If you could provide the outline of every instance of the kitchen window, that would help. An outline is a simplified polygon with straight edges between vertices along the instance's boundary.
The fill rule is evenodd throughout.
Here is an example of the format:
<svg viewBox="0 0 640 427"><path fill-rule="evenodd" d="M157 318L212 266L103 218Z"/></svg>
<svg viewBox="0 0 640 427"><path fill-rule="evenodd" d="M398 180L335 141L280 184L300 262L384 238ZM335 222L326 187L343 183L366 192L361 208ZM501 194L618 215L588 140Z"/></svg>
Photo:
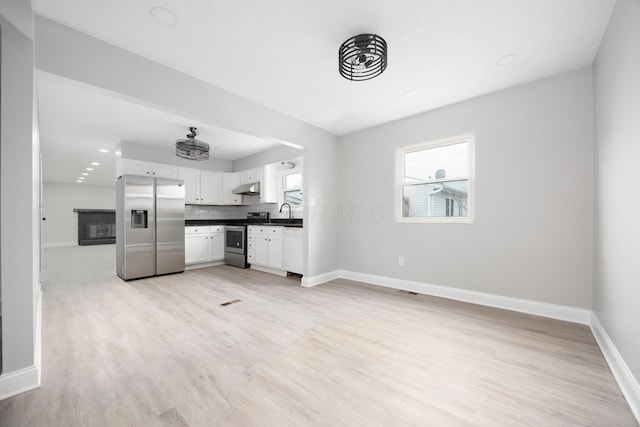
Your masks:
<svg viewBox="0 0 640 427"><path fill-rule="evenodd" d="M282 203L289 203L292 209L302 209L303 205L302 184L302 173L298 168L281 172L281 193Z"/></svg>
<svg viewBox="0 0 640 427"><path fill-rule="evenodd" d="M464 135L457 137L428 142L396 149L396 222L411 223L473 223L473 204L475 135Z"/></svg>

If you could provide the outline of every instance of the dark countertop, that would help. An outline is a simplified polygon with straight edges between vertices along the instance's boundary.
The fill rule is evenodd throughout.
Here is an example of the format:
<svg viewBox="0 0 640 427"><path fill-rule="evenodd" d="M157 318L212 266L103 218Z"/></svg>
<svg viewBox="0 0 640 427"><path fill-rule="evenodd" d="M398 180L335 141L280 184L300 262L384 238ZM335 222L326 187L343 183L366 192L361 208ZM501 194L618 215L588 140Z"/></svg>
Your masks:
<svg viewBox="0 0 640 427"><path fill-rule="evenodd" d="M185 220L185 226L197 226L220 225L272 225L288 227L295 227L299 228L303 227L303 219L294 218L290 223L288 219L272 219L268 222L262 221L253 221L246 219L213 219L199 220L189 219Z"/></svg>

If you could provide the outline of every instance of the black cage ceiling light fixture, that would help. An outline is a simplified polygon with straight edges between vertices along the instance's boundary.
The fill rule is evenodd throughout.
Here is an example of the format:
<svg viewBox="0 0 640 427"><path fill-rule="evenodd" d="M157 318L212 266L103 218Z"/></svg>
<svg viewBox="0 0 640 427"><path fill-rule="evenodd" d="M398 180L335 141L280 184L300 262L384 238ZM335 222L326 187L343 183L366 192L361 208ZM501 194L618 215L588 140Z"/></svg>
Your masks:
<svg viewBox="0 0 640 427"><path fill-rule="evenodd" d="M381 74L387 68L387 43L383 38L375 34L360 34L345 41L339 48L339 72L346 79L354 81L362 81L371 79Z"/></svg>
<svg viewBox="0 0 640 427"><path fill-rule="evenodd" d="M200 161L209 159L209 144L196 139L195 138L198 132L196 127L189 127L190 133L186 135L186 139L178 139L175 144L176 150L176 155L179 157L190 160L196 160Z"/></svg>

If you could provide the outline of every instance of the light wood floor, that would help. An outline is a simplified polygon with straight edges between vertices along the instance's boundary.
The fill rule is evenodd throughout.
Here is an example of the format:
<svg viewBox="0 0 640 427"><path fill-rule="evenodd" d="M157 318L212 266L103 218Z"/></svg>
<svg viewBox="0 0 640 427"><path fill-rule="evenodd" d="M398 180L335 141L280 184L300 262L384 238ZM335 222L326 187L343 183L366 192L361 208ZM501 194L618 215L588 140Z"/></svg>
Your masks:
<svg viewBox="0 0 640 427"><path fill-rule="evenodd" d="M0 402L0 426L471 426L637 426L591 334L585 326L338 280L312 289L301 288L296 280L225 266L124 283L114 275L115 246L46 248L43 287L43 387ZM224 307L219 304L237 299L242 301Z"/></svg>

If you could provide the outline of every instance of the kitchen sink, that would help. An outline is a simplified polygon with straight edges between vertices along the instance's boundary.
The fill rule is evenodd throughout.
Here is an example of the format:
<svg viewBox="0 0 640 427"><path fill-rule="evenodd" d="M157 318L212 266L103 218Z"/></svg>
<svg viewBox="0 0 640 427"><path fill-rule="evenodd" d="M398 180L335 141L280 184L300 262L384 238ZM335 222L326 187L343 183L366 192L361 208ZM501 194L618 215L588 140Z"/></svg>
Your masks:
<svg viewBox="0 0 640 427"><path fill-rule="evenodd" d="M291 227L295 227L302 228L303 224L299 222L289 222L286 220L282 222L274 222L264 223L261 225L272 226L278 226Z"/></svg>

